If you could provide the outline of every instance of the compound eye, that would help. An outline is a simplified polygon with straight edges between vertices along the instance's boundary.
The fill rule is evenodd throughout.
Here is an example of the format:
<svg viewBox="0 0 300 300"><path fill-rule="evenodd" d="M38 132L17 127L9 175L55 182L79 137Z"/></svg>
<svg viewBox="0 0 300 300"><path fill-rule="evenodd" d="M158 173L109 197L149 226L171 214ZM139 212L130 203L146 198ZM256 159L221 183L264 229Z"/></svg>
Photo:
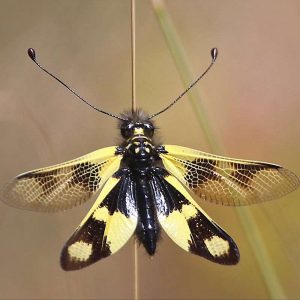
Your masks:
<svg viewBox="0 0 300 300"><path fill-rule="evenodd" d="M146 135L150 137L152 137L154 133L154 128L152 124L146 123L144 125L144 130Z"/></svg>
<svg viewBox="0 0 300 300"><path fill-rule="evenodd" d="M127 139L128 138L132 136L133 135L134 125L132 123L128 123L122 126L121 127L121 135L125 138Z"/></svg>

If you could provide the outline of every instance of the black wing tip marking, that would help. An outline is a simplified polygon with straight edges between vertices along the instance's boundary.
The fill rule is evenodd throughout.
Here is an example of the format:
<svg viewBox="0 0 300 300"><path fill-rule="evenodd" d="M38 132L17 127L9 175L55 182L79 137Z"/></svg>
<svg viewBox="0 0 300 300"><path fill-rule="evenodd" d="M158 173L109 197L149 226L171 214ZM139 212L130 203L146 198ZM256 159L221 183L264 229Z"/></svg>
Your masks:
<svg viewBox="0 0 300 300"><path fill-rule="evenodd" d="M231 241L226 240L229 242L229 253L227 254L219 255L217 256L210 253L207 248L205 249L197 247L194 244L190 243L190 247L189 249L190 253L203 257L215 263L217 263L223 265L235 265L239 263L240 259L240 254L238 248L234 242L230 239Z"/></svg>
<svg viewBox="0 0 300 300"><path fill-rule="evenodd" d="M124 217L129 218L131 215L130 210L135 210L135 206L132 202L130 207L127 206L128 196L128 190L132 195L132 183L127 171L125 170L122 175L120 181L114 185L110 191L100 203L99 205L82 225L81 224L66 243L61 253L61 257L60 261L62 269L66 271L78 270L86 267L114 253L119 249L114 248L115 244L108 237L108 233L106 232L107 226L109 227L110 218L117 212L121 213ZM103 216L97 216L97 210L104 208Z"/></svg>
<svg viewBox="0 0 300 300"><path fill-rule="evenodd" d="M110 246L106 243L106 239L104 236L104 231L106 226L106 222L93 219L91 216L90 219L85 223L84 227L78 228L69 239L66 243L61 253L61 266L65 271L73 270L77 270L83 268L92 264L101 259L111 255Z"/></svg>
<svg viewBox="0 0 300 300"><path fill-rule="evenodd" d="M73 257L69 254L69 244L66 244L61 252L60 261L61 268L65 271L72 271L79 270L88 266L95 263L97 261L107 257L111 255L111 252L108 244L104 243L104 247L99 246L98 244L99 249L97 249L92 246L90 256L86 259L80 259Z"/></svg>
<svg viewBox="0 0 300 300"><path fill-rule="evenodd" d="M201 256L213 262L224 265L234 265L238 263L240 259L239 251L237 246L231 237L219 226L213 221L208 219L199 211L198 214L188 219L188 223L191 230L192 239L190 243L189 251L194 254Z"/></svg>
<svg viewBox="0 0 300 300"><path fill-rule="evenodd" d="M111 255L111 252L108 245L106 243L104 248L100 250L96 251L92 247L92 252L89 258L85 260L83 259L77 259L73 257L74 258L71 257L68 251L69 244L66 244L61 252L60 261L61 268L65 271L73 271L80 270L88 266L89 266L99 260L107 257Z"/></svg>
<svg viewBox="0 0 300 300"><path fill-rule="evenodd" d="M199 210L172 185L163 178L169 175L155 174L153 187L160 190L165 195L164 199L171 199L167 202L163 202L157 201L156 204L159 211L166 215L169 215L176 211L184 214L183 208L192 207L196 213L185 217L190 231L190 236L185 236L188 240L189 248L187 250L191 253L201 256L213 262L225 265L234 265L238 263L240 259L239 249L231 237L219 226L212 220Z"/></svg>

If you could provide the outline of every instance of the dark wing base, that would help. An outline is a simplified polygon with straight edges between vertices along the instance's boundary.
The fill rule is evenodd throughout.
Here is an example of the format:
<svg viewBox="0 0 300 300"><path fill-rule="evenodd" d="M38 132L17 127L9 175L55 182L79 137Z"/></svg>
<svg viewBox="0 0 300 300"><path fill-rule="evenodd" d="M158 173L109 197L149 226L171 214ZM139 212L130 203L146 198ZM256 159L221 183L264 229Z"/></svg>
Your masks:
<svg viewBox="0 0 300 300"><path fill-rule="evenodd" d="M130 177L125 170L120 170L116 175L108 180L91 210L78 228L67 242L64 247L61 254L61 266L65 271L73 270L77 270L87 266L118 251L128 240L134 232L137 224L137 214L136 203L133 194L133 183Z"/></svg>
<svg viewBox="0 0 300 300"><path fill-rule="evenodd" d="M233 265L238 263L240 257L238 248L232 238L211 219L205 213L197 204L187 192L179 181L174 177L170 175L162 169L153 179L153 190L155 196L158 218L162 226L172 240L185 250L189 252L203 257L216 263L227 265Z"/></svg>

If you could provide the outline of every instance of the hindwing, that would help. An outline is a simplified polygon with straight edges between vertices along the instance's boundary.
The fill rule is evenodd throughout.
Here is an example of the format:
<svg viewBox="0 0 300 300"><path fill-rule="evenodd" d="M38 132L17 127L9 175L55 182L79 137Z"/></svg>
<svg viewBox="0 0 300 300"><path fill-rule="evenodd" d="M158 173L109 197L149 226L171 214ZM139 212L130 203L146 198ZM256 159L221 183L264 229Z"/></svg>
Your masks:
<svg viewBox="0 0 300 300"><path fill-rule="evenodd" d="M201 198L205 200L219 204L228 205L246 205L261 202L278 198L296 189L299 185L299 180L295 174L288 170L277 165L261 162L235 159L214 155L184 147L167 145L165 147L166 153L160 154L165 168L193 192Z"/></svg>
<svg viewBox="0 0 300 300"><path fill-rule="evenodd" d="M101 188L107 179L119 169L120 163L122 156L115 154L117 147L108 147L93 152L73 160L60 164L27 172L19 175L11 182L6 185L1 193L1 200L7 204L18 208L37 211L50 212L54 212L68 209L87 201L95 192Z"/></svg>
<svg viewBox="0 0 300 300"><path fill-rule="evenodd" d="M154 177L152 182L154 197L156 203L157 215L159 222L164 230L177 245L189 252L203 257L216 263L230 265L238 263L239 259L239 252L237 246L230 236L203 211L188 193L183 186L174 176L166 174L165 176L158 175Z"/></svg>
<svg viewBox="0 0 300 300"><path fill-rule="evenodd" d="M95 203L74 233L66 243L62 251L61 258L61 265L64 270L76 270L87 266L118 251L128 240L133 234L137 225L137 212L133 189L134 189L130 175L125 172L120 175L115 175L106 182ZM121 169L118 174L122 173Z"/></svg>

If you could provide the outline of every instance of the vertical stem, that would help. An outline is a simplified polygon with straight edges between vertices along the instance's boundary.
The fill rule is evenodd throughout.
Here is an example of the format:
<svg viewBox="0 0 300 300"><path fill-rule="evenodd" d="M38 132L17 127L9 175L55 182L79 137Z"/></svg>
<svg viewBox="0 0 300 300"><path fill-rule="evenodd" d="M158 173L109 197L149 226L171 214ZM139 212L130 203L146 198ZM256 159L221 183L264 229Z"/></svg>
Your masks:
<svg viewBox="0 0 300 300"><path fill-rule="evenodd" d="M132 112L135 112L136 110L136 74L135 67L136 55L135 50L136 46L135 41L135 31L136 27L135 22L135 0L131 0L131 48L132 68Z"/></svg>
<svg viewBox="0 0 300 300"><path fill-rule="evenodd" d="M134 299L137 300L139 299L139 288L138 271L138 243L137 239L135 239L134 246Z"/></svg>
<svg viewBox="0 0 300 300"><path fill-rule="evenodd" d="M270 299L286 299L287 297L282 286L262 235L258 227L252 212L249 209L245 208L236 210L244 231L245 232L254 253L257 262L269 293ZM191 69L189 65L187 57L175 29L171 19L168 13L163 0L152 0L152 5L167 43L170 52L171 52L179 73L185 86L188 86L193 80ZM209 145L213 152L220 153L224 152L224 148L216 137L211 127L211 123L208 118L203 105L196 89L189 91L189 97L195 110L196 115L207 139Z"/></svg>
<svg viewBox="0 0 300 300"><path fill-rule="evenodd" d="M133 114L136 110L136 74L135 70L136 56L135 50L136 46L135 39L136 39L135 32L136 27L135 22L135 0L131 0L131 56L132 85L132 112ZM138 270L138 244L137 240L135 240L134 245L134 299L137 300L139 297L139 291Z"/></svg>

